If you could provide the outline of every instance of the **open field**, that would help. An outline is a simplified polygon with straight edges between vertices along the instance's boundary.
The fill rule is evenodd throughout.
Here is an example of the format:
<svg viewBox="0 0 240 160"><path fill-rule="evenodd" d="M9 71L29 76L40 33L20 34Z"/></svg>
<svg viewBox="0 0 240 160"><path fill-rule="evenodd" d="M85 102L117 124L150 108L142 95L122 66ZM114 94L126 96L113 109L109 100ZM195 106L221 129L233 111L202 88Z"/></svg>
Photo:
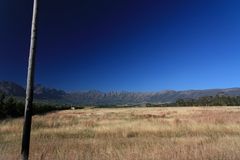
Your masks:
<svg viewBox="0 0 240 160"><path fill-rule="evenodd" d="M164 160L240 160L240 107L213 107L209 108L199 107L190 107L182 108L137 108L115 109L89 109L62 111L41 116L33 116L30 158L32 160L129 160L151 160L155 159ZM0 121L0 160L14 160L19 159L20 148L21 144L22 119L16 119L12 120Z"/></svg>

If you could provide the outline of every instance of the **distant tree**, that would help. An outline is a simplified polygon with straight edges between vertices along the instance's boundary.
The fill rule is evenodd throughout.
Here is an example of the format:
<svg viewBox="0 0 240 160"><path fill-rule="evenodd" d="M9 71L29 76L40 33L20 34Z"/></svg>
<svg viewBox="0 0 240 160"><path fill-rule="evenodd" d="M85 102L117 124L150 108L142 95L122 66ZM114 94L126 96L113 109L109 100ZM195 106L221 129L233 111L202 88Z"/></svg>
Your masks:
<svg viewBox="0 0 240 160"><path fill-rule="evenodd" d="M5 105L6 110L5 108L7 116L12 117L18 117L20 113L19 112L17 109L17 103L15 99L11 97L10 97L6 100Z"/></svg>
<svg viewBox="0 0 240 160"><path fill-rule="evenodd" d="M2 93L0 93L0 119L1 119L5 118L6 114L4 103L5 95Z"/></svg>
<svg viewBox="0 0 240 160"><path fill-rule="evenodd" d="M185 106L185 100L183 99L179 99L176 101L176 105L179 106Z"/></svg>
<svg viewBox="0 0 240 160"><path fill-rule="evenodd" d="M0 93L0 105L1 107L4 103L5 95L2 93Z"/></svg>
<svg viewBox="0 0 240 160"><path fill-rule="evenodd" d="M202 97L198 99L179 99L174 103L169 104L165 104L165 106L240 106L240 96L233 97L229 96L221 95L218 95L214 96L210 96Z"/></svg>

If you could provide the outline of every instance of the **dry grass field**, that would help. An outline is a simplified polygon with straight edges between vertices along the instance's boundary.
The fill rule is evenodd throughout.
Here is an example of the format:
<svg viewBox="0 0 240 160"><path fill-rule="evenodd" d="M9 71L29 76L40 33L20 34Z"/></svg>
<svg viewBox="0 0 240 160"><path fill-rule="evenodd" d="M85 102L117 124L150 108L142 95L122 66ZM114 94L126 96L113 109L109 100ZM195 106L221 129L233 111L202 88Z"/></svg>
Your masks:
<svg viewBox="0 0 240 160"><path fill-rule="evenodd" d="M30 157L31 160L156 160L240 160L240 108L236 107L214 107L208 108L200 107L176 108L137 108L115 109L89 109L62 111L45 115L33 117ZM0 121L0 160L14 160L19 159L21 143L22 119L7 120Z"/></svg>

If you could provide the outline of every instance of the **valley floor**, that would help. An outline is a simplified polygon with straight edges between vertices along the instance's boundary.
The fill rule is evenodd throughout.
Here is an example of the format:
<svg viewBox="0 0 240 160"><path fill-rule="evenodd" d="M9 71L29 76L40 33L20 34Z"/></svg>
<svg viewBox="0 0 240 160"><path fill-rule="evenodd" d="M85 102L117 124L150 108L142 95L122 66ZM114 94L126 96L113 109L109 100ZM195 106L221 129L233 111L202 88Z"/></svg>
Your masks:
<svg viewBox="0 0 240 160"><path fill-rule="evenodd" d="M173 107L169 108L146 108L102 109L88 109L61 111L40 116L33 116L30 157L31 160L129 160L225 160L238 160L240 157L240 107ZM0 160L15 160L20 158L21 136L23 119L17 119L0 121Z"/></svg>

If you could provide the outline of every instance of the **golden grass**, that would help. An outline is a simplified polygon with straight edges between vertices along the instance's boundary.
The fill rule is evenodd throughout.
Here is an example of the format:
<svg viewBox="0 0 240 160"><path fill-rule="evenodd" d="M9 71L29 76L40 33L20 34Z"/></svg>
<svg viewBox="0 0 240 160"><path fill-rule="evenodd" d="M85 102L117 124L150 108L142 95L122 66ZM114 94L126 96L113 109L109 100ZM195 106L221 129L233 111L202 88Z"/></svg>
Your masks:
<svg viewBox="0 0 240 160"><path fill-rule="evenodd" d="M209 108L199 107L188 107L182 108L172 107L170 108L142 108L110 109L89 109L62 111L41 116L33 116L30 157L31 160L113 160L153 160L157 159L162 160L236 160L240 159L240 107L213 107ZM20 155L22 124L22 119L14 119L12 120L5 120L0 122L0 160L12 160L19 159Z"/></svg>

